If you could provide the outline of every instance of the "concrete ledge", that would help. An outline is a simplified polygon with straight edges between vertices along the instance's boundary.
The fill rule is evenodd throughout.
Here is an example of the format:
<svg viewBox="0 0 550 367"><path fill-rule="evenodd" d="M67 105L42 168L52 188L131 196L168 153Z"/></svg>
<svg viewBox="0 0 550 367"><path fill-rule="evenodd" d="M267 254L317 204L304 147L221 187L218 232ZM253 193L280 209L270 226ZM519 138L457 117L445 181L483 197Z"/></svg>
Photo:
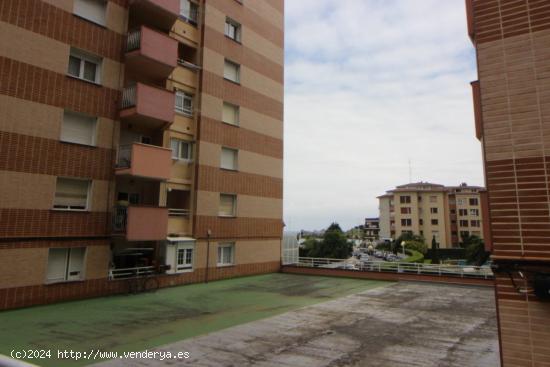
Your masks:
<svg viewBox="0 0 550 367"><path fill-rule="evenodd" d="M466 285L470 285L494 287L495 283L494 279L465 278L446 276L436 276L419 274L380 272L358 271L338 269L314 268L290 266L282 266L281 272L286 273L325 276L330 276L356 278L375 280L398 281L408 281Z"/></svg>

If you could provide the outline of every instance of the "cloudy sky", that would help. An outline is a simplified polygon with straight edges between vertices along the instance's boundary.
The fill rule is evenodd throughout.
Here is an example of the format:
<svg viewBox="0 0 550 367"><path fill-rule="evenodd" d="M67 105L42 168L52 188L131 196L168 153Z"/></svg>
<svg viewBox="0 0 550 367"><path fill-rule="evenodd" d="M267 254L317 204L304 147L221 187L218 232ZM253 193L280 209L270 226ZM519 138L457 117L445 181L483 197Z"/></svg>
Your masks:
<svg viewBox="0 0 550 367"><path fill-rule="evenodd" d="M464 0L287 0L285 4L286 27L285 102L285 181L284 218L288 229L320 229L337 220L345 229L361 224L366 216L378 216L378 196L397 185L409 183L409 158L412 164L412 181L427 181L449 185L463 183L483 185L480 144L475 138L470 81L476 79L474 50L467 36Z"/></svg>

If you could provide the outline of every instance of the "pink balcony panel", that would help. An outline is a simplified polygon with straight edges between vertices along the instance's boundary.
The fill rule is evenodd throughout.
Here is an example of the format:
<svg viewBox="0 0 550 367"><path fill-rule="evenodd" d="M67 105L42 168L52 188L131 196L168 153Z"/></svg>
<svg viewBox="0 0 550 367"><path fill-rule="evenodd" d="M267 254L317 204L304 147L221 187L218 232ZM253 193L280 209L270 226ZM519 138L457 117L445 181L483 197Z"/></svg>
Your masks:
<svg viewBox="0 0 550 367"><path fill-rule="evenodd" d="M153 241L166 239L168 225L168 208L152 207L129 206L127 210L126 237L127 241Z"/></svg>
<svg viewBox="0 0 550 367"><path fill-rule="evenodd" d="M127 146L120 146L118 154L118 160L116 174L143 178L147 179L165 181L171 177L172 162L171 155L171 149L139 143L135 143Z"/></svg>
<svg viewBox="0 0 550 367"><path fill-rule="evenodd" d="M175 97L173 92L139 83L138 84L125 88L123 92L122 103L120 114L120 119L138 126L148 128L162 128L172 123L174 118Z"/></svg>
<svg viewBox="0 0 550 367"><path fill-rule="evenodd" d="M177 65L178 49L178 42L164 34L143 26L136 30L128 33L125 58L126 69L133 74L138 75L155 80L162 80L167 78L172 72Z"/></svg>
<svg viewBox="0 0 550 367"><path fill-rule="evenodd" d="M167 31L172 27L179 15L180 5L180 0L131 0L130 5L130 17L139 24L147 24L160 29Z"/></svg>

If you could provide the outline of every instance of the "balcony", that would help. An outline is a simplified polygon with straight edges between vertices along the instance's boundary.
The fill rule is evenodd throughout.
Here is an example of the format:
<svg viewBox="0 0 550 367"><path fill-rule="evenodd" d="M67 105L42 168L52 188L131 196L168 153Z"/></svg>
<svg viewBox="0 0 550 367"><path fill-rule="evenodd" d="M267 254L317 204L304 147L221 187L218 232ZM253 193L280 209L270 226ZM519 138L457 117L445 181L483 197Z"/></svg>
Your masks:
<svg viewBox="0 0 550 367"><path fill-rule="evenodd" d="M133 24L146 24L168 32L172 27L178 18L180 9L180 0L130 0L130 19Z"/></svg>
<svg viewBox="0 0 550 367"><path fill-rule="evenodd" d="M198 74L200 67L189 62L179 59L178 62L178 66L173 71L171 78L173 81L195 89L197 88Z"/></svg>
<svg viewBox="0 0 550 367"><path fill-rule="evenodd" d="M121 110L119 114L120 118L123 122L130 123L137 127L156 129L165 127L169 125L173 122L174 116L175 97L173 92L149 86L138 82L137 84L127 87L123 91Z"/></svg>
<svg viewBox="0 0 550 367"><path fill-rule="evenodd" d="M482 111L481 96L480 85L479 81L475 81L471 83L472 89L473 101L474 107L475 127L475 131L477 139L481 140L483 136L483 125Z"/></svg>
<svg viewBox="0 0 550 367"><path fill-rule="evenodd" d="M168 229L167 233L170 235L181 236L188 236L192 234L191 228L191 224L190 211L183 209L169 209Z"/></svg>
<svg viewBox="0 0 550 367"><path fill-rule="evenodd" d="M118 206L114 208L113 223L113 233L125 236L127 241L155 241L165 239L168 225L168 209L159 207L131 206Z"/></svg>
<svg viewBox="0 0 550 367"><path fill-rule="evenodd" d="M118 175L138 177L160 181L168 180L171 176L172 163L171 156L171 149L150 145L138 143L128 145L119 146L116 174Z"/></svg>
<svg viewBox="0 0 550 367"><path fill-rule="evenodd" d="M177 65L178 49L178 42L164 34L152 30L142 25L139 29L128 33L126 46L125 63L127 70L133 74L142 76L149 79L158 80L164 80L169 76Z"/></svg>

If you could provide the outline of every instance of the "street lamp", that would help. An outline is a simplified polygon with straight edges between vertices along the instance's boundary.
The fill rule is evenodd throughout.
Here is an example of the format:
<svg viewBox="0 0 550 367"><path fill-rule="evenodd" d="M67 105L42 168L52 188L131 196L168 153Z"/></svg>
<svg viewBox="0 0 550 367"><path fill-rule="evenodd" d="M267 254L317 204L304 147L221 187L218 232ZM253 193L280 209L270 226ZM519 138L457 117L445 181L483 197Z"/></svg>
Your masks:
<svg viewBox="0 0 550 367"><path fill-rule="evenodd" d="M405 249L406 243L407 242L403 241L402 240L401 245L403 249L403 254L405 257Z"/></svg>

